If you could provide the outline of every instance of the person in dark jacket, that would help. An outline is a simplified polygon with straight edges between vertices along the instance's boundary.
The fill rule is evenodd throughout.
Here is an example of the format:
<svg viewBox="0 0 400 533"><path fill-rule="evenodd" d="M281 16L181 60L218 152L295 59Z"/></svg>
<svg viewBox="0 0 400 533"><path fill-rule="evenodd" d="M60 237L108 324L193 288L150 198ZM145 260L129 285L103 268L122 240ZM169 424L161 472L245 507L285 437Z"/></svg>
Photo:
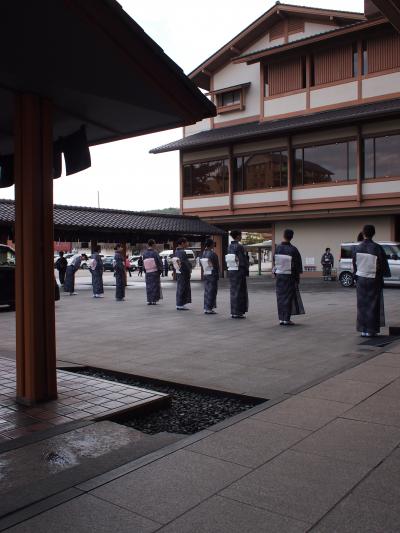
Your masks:
<svg viewBox="0 0 400 533"><path fill-rule="evenodd" d="M361 332L361 337L373 337L380 333L380 327L385 326L385 319L383 293L384 277L391 277L390 269L384 249L377 243L372 240L375 234L375 227L372 225L365 225L363 229L364 240L360 244L356 246L353 252L353 269L356 281L357 299L357 331Z"/></svg>
<svg viewBox="0 0 400 533"><path fill-rule="evenodd" d="M244 313L248 312L248 295L246 278L249 274L249 262L243 246L240 242L242 236L240 231L234 229L231 233L232 241L229 246L227 255L225 257L227 265L230 284L230 294L231 318L238 319L246 318Z"/></svg>
<svg viewBox="0 0 400 533"><path fill-rule="evenodd" d="M324 280L328 280L331 276L331 272L334 265L334 258L331 252L330 248L326 248L325 252L322 256L321 259L321 264L323 268L323 274Z"/></svg>
<svg viewBox="0 0 400 533"><path fill-rule="evenodd" d="M143 254L143 265L145 273L146 291L148 305L156 305L159 300L163 298L162 294L160 277L162 270L162 261L158 252L156 249L156 242L151 238L148 242L148 247Z"/></svg>
<svg viewBox="0 0 400 533"><path fill-rule="evenodd" d="M295 324L291 320L292 315L304 314L304 309L298 287L300 280L300 274L303 272L301 256L297 248L291 244L294 233L292 229L285 229L282 243L276 247L274 259L274 267L273 271L276 278L276 291L279 321L280 325L287 326Z"/></svg>
<svg viewBox="0 0 400 533"><path fill-rule="evenodd" d="M68 264L67 260L64 256L64 252L60 250L59 255L59 257L56 262L54 267L58 270L59 276L60 285L64 285L65 276Z"/></svg>
<svg viewBox="0 0 400 533"><path fill-rule="evenodd" d="M115 253L113 262L114 270L114 274L116 281L116 301L124 301L125 299L126 275L125 262L124 260L123 249L121 245L117 244L114 249L115 249Z"/></svg>

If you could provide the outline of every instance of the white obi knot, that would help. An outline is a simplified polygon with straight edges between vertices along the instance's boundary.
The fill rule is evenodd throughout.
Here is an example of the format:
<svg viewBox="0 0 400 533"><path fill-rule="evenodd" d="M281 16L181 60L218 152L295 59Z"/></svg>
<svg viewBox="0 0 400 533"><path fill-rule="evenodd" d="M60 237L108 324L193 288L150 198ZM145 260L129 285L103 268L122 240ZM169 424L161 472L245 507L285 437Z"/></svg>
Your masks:
<svg viewBox="0 0 400 533"><path fill-rule="evenodd" d="M228 271L232 271L240 269L239 268L238 263L238 259L236 255L237 254L228 253L225 257L226 262Z"/></svg>
<svg viewBox="0 0 400 533"><path fill-rule="evenodd" d="M370 254L366 253L362 253L356 252L356 260L357 270L356 275L361 277L370 278L375 278L377 269L377 256Z"/></svg>
<svg viewBox="0 0 400 533"><path fill-rule="evenodd" d="M143 263L144 265L145 271L149 273L156 272L158 271L157 265L154 258L150 257L152 258L148 258L144 259Z"/></svg>
<svg viewBox="0 0 400 533"><path fill-rule="evenodd" d="M283 274L288 275L292 274L292 256L288 255L280 254L276 254L275 257L275 268L274 270L275 274Z"/></svg>
<svg viewBox="0 0 400 533"><path fill-rule="evenodd" d="M204 275L208 275L212 274L213 268L213 266L211 262L208 258L202 258L200 259L201 267L202 265Z"/></svg>
<svg viewBox="0 0 400 533"><path fill-rule="evenodd" d="M177 257L172 257L172 260L173 266L177 274L181 274L181 269L180 271L181 266L181 262L179 258Z"/></svg>

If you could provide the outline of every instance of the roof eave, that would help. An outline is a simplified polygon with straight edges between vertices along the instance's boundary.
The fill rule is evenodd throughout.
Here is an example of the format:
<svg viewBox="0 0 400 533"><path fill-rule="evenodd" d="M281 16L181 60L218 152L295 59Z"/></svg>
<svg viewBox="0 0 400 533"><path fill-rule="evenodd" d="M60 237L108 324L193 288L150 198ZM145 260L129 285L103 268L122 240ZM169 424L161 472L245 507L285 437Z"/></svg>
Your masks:
<svg viewBox="0 0 400 533"><path fill-rule="evenodd" d="M262 59L280 55L290 51L308 47L317 43L331 40L354 33L358 33L388 23L386 19L381 18L376 20L368 21L354 27L340 28L336 30L324 33L322 33L275 47L252 53L245 56L238 57L231 62L236 64L243 63L250 65L261 61Z"/></svg>

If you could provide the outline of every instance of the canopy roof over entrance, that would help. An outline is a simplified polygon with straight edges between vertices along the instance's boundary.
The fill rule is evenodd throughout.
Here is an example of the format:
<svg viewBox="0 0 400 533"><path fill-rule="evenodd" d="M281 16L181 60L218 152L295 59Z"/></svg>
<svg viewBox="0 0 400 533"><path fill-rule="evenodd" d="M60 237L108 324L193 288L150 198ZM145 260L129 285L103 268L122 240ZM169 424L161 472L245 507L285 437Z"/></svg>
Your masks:
<svg viewBox="0 0 400 533"><path fill-rule="evenodd" d="M14 93L29 92L50 99L54 104L53 125L53 138L74 133L82 124L86 125L89 144L99 143L180 126L198 121L215 114L214 106L185 75L182 71L144 31L127 15L119 4L113 0L14 0L0 2L0 47L3 51L0 69L0 155L13 152L13 135Z"/></svg>
<svg viewBox="0 0 400 533"><path fill-rule="evenodd" d="M68 241L88 241L94 239L100 242L128 242L132 243L143 242L150 238L154 238L160 243L184 235L191 238L202 240L207 236L225 234L223 230L207 223L196 216L187 216L137 212L121 210L106 209L72 206L54 205L54 239ZM13 200L0 200L0 233L2 228L7 231L12 230L15 220L15 206Z"/></svg>

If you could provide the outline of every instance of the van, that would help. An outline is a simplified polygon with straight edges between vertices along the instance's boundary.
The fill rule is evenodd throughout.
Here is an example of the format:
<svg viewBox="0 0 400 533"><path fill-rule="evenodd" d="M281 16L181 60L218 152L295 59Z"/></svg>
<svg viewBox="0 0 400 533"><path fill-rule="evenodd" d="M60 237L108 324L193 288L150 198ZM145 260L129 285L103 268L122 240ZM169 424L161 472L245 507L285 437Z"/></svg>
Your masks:
<svg viewBox="0 0 400 533"><path fill-rule="evenodd" d="M172 262L172 258L174 254L174 250L164 250L159 254L162 259L163 259L166 255L171 269ZM193 250L187 249L185 251L188 258L193 268L196 266L196 256Z"/></svg>
<svg viewBox="0 0 400 533"><path fill-rule="evenodd" d="M339 280L343 287L351 287L354 285L354 281L352 257L354 249L360 243L356 242L341 243L341 253L338 266ZM378 242L383 248L387 257L391 273L391 278L384 278L385 285L400 285L400 243L388 241Z"/></svg>

